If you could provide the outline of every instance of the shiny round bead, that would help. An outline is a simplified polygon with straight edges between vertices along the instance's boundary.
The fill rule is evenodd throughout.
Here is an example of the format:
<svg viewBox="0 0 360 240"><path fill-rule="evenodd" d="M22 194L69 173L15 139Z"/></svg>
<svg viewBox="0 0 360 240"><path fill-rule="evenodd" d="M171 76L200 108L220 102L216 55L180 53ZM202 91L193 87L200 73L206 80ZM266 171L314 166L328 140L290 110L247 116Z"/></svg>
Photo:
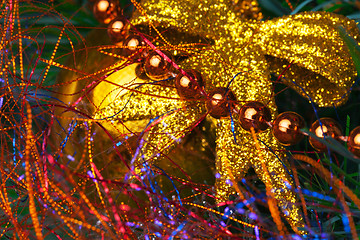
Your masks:
<svg viewBox="0 0 360 240"><path fill-rule="evenodd" d="M175 79L175 85L178 93L181 98L188 99L197 99L201 97L203 89L204 89L204 82L200 72L199 72L195 70L187 70L186 72L188 76L184 75L181 73L178 74Z"/></svg>
<svg viewBox="0 0 360 240"><path fill-rule="evenodd" d="M240 110L239 117L241 127L245 130L250 131L252 126L254 128L255 132L260 132L265 130L269 127L268 122L271 121L271 113L269 109L263 103L255 101L251 101L243 105Z"/></svg>
<svg viewBox="0 0 360 240"><path fill-rule="evenodd" d="M324 138L324 135L336 139L340 136L342 135L342 133L341 126L334 120L330 118L321 118L320 120L322 124L322 127L320 124L319 120L315 121L312 125L310 129L310 132L314 133L317 137L322 138ZM309 141L312 147L317 150L320 151L324 151L328 148L323 144L315 139L311 137L309 137Z"/></svg>
<svg viewBox="0 0 360 240"><path fill-rule="evenodd" d="M145 43L142 38L138 35L129 35L125 40L123 44L124 48L123 49L123 55L125 56L129 56L134 54L137 52L143 52L141 51L145 50L140 47L145 46Z"/></svg>
<svg viewBox="0 0 360 240"><path fill-rule="evenodd" d="M118 7L114 0L97 0L94 4L93 8L93 12L96 18L99 22L107 24L111 22L114 18L115 19L118 13Z"/></svg>
<svg viewBox="0 0 360 240"><path fill-rule="evenodd" d="M294 112L284 112L277 116L274 122L273 123L273 134L279 143L286 146L293 145L299 142L304 136L299 130L305 127L305 122L302 116Z"/></svg>
<svg viewBox="0 0 360 240"><path fill-rule="evenodd" d="M349 151L350 151L355 155L360 158L360 126L358 126L350 132L350 134L348 138L348 147Z"/></svg>
<svg viewBox="0 0 360 240"><path fill-rule="evenodd" d="M235 95L229 90L226 88L222 87L218 87L209 93L208 98L206 105L207 109L209 112L210 116L215 117L213 118L219 119L223 117L228 117L234 106L234 102L236 101Z"/></svg>
<svg viewBox="0 0 360 240"><path fill-rule="evenodd" d="M107 32L111 40L115 43L117 43L124 40L125 36L126 36L127 28L128 25L126 19L121 17L117 17L109 23Z"/></svg>
<svg viewBox="0 0 360 240"><path fill-rule="evenodd" d="M161 80L169 78L171 75L171 71L172 67L171 63L165 60L160 54L155 51L151 51L147 56L145 60L144 66L144 70L146 74L150 79L155 80ZM166 51L162 53L166 54ZM169 54L166 56L170 56Z"/></svg>

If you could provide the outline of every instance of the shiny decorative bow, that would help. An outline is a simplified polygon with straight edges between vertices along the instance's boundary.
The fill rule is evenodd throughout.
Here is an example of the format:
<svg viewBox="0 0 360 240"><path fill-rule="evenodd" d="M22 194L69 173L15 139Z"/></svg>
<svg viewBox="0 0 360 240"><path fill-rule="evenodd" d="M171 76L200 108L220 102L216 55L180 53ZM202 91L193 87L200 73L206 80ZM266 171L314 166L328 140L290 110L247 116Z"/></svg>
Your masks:
<svg viewBox="0 0 360 240"><path fill-rule="evenodd" d="M176 50L187 58L178 64L183 69L195 69L201 72L206 83L204 91L208 92L217 87L229 87L236 97L238 107L249 101L259 101L268 106L274 118L276 109L270 78L270 72L282 75L285 82L306 97L310 98L320 106L336 105L346 101L344 95L352 84L356 73L347 49L337 31L338 26L344 27L350 36L357 38L359 34L355 23L342 16L321 12L304 13L266 21L245 20L235 11L233 3L226 0L145 0L130 21L134 26L149 33L164 32L158 38L162 45L157 45L160 50ZM207 114L204 101L187 101L180 98L171 79L157 84L149 80L132 91L120 96L117 91L104 96L105 87L99 86L94 92L94 97L102 98L95 101L101 110L95 114L95 118L108 118L109 122L115 120L120 124L109 123L109 129L120 128L124 125L145 119L153 125L150 131L144 136L145 144L137 158L149 162L159 157L160 153L167 152ZM251 134L240 127L236 111L231 117L215 120L217 153L216 170L220 177L216 181L217 201L226 201L231 193L236 193L231 183L231 179L241 180L251 166L271 191L278 204L282 209L288 221L294 229L302 225L302 218L296 203L293 183L286 167L280 160L284 158L283 149L268 130L257 134L257 138L262 141L261 154L256 149L254 138ZM137 65L131 65L113 74L107 80L121 85L137 77L130 73L130 69L134 70ZM170 29L178 34L166 34L166 29Z"/></svg>

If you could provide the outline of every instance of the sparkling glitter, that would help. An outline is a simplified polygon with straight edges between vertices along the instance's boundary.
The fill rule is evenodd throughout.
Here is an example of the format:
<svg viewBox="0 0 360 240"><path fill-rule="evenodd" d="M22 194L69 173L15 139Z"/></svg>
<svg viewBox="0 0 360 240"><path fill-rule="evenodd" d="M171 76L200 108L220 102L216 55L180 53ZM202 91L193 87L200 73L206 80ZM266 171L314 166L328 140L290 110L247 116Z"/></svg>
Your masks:
<svg viewBox="0 0 360 240"><path fill-rule="evenodd" d="M343 96L352 84L356 72L347 49L338 33L337 26L343 26L351 37L357 38L359 34L355 22L344 17L330 13L304 13L266 21L245 20L244 13L239 14L233 11L237 6L226 0L203 0L200 5L198 0L183 1L165 0L146 0L141 3L144 12L136 11L131 20L134 26L153 26L174 29L180 33L197 34L202 39L207 39L208 46L195 54L191 51L188 58L178 65L183 69L194 69L202 73L206 82L206 93L217 87L229 87L234 94L239 104L248 101L257 101L265 103L274 118L276 114L276 108L270 76L270 72L282 74L284 82L295 88L300 94L305 95L301 88L320 106L338 105L346 100ZM238 180L242 179L250 167L254 168L256 174L271 189L275 189L272 195L283 210L288 213L286 218L292 226L303 227L302 218L298 207L294 204L296 200L294 189L288 186L293 184L286 168L269 149L262 148L261 158L255 148L255 144L252 135L240 127L238 116L235 112L231 118L211 119L216 122L217 154L216 170L222 177L216 179L217 198L219 202L228 200L229 195L236 193L233 186L226 179L231 179L229 172ZM95 118L115 116L120 122L134 126L140 120L148 120L165 116L161 121L166 124L156 124L147 135L147 144L143 147L144 159L156 160L156 153L168 151L176 145L176 141L193 128L206 112L203 101L183 102L170 82L162 85L152 84L144 84L133 92L125 94L103 107ZM277 155L284 159L284 149L277 143L270 130L257 134L257 138L274 150L278 150ZM173 45L195 43L193 38L176 38L165 35L165 39ZM254 14L251 19L259 19ZM234 75L238 76L232 81Z"/></svg>

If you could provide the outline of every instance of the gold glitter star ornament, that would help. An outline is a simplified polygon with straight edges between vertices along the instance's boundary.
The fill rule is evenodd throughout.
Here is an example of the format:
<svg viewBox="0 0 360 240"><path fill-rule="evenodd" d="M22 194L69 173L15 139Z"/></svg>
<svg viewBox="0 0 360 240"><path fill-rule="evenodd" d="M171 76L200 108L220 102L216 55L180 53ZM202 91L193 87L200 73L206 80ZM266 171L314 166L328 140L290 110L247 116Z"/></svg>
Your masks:
<svg viewBox="0 0 360 240"><path fill-rule="evenodd" d="M220 176L216 181L217 202L226 201L230 194L236 193L234 185L244 177L250 167L254 168L255 172L267 187L268 197L275 199L293 229L303 226L302 218L297 206L293 183L286 165L280 161L284 158L283 149L272 135L270 130L259 131L255 136L241 127L238 109L247 102L256 101L266 105L274 119L276 108L270 78L270 72L281 74L285 82L305 96L311 97L320 106L339 104L345 100L343 96L352 84L356 73L349 54L337 31L337 26L343 26L351 37L357 38L359 34L355 23L342 16L329 13L304 13L267 21L245 20L238 13L233 2L222 0L191 0L187 1L161 0L149 0L141 2L131 20L132 24L150 38L152 36L158 39L157 50L176 50L186 59L176 63L183 69L194 69L201 73L205 83L203 88L206 93L226 89L223 99L227 99L230 93L235 97L233 103L227 103L229 115L216 118L208 117L215 121L217 152L216 168ZM174 80L169 79L160 83L149 80L141 81L134 90L112 99L107 100L105 105L99 103L95 118L102 119L116 120L120 125L143 120L151 121L151 130L144 135L145 143L135 165L152 162L170 149L201 120L211 111L206 105L210 96L192 100L181 98L175 87ZM112 82L122 81L127 67L113 74ZM258 145L255 139L259 139L264 144ZM130 78L136 79L134 72Z"/></svg>

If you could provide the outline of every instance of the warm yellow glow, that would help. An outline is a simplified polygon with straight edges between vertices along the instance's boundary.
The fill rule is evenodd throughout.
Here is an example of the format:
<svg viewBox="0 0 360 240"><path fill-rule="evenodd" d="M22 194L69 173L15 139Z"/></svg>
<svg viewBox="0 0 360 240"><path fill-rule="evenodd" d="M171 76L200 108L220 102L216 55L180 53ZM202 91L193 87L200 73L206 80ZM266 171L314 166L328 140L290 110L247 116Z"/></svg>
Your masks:
<svg viewBox="0 0 360 240"><path fill-rule="evenodd" d="M135 71L136 67L140 64L132 64L112 74L106 78L106 81L102 81L100 84L96 86L93 92L93 100L94 106L99 109L95 112L96 118L101 119L106 116L106 114L98 110L114 102L122 96L129 92L128 88L129 89L133 89L140 84L145 82L137 77ZM129 134L128 128L132 131L137 132L142 131L148 122L148 120L141 120L139 121L134 121L122 124L115 124L113 125L111 121L102 122L102 125L111 133L115 135ZM120 62L117 66L121 66L124 62ZM122 88L126 87L127 89Z"/></svg>
<svg viewBox="0 0 360 240"><path fill-rule="evenodd" d="M129 91L122 87L129 87L136 86L140 83L143 83L143 81L137 78L135 71L138 64L132 64L112 74L104 81L97 85L94 90L93 95L93 102L95 106L101 108L108 105L113 102L117 98L118 98ZM120 67L123 63L119 63Z"/></svg>

